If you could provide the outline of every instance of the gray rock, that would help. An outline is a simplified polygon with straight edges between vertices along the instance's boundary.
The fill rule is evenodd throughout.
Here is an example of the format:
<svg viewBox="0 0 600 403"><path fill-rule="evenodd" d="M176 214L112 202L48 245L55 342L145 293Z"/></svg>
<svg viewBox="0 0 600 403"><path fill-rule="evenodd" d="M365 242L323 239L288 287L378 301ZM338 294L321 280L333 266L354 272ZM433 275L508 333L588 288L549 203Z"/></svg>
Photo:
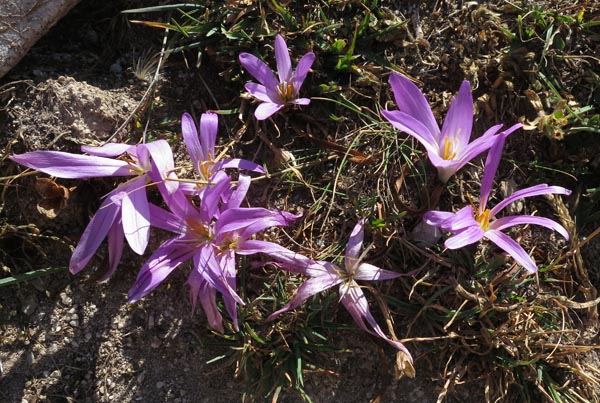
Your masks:
<svg viewBox="0 0 600 403"><path fill-rule="evenodd" d="M24 300L22 306L22 311L25 315L29 316L33 314L36 309L38 305L38 300L35 294L29 294Z"/></svg>
<svg viewBox="0 0 600 403"><path fill-rule="evenodd" d="M12 67L16 65L35 43L58 21L73 7L77 4L80 0L1 0L0 5L0 77L4 76Z"/></svg>

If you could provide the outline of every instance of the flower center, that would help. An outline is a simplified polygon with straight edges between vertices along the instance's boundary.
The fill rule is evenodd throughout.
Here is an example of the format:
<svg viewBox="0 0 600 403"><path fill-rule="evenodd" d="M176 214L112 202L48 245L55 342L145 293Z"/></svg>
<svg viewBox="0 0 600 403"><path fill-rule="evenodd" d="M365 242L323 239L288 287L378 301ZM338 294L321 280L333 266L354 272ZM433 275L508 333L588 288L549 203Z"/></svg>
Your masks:
<svg viewBox="0 0 600 403"><path fill-rule="evenodd" d="M487 209L482 212L477 212L475 218L475 219L479 224L481 228L485 231L488 229L490 220L490 209Z"/></svg>
<svg viewBox="0 0 600 403"><path fill-rule="evenodd" d="M470 205L471 205L475 215L475 219L479 224L481 228L485 231L487 231L489 226L490 221L490 217L491 209L485 209L482 213L478 207L476 207L469 193L466 194L466 195Z"/></svg>
<svg viewBox="0 0 600 403"><path fill-rule="evenodd" d="M286 103L292 101L294 98L294 88L292 84L285 81L278 85L278 92L283 102Z"/></svg>
<svg viewBox="0 0 600 403"><path fill-rule="evenodd" d="M132 174L137 175L142 175L146 173L146 171L143 167L139 165L139 163L136 158L135 158L131 155L129 153L125 153L118 158L125 162L129 165L129 170Z"/></svg>
<svg viewBox="0 0 600 403"><path fill-rule="evenodd" d="M231 238L228 238L224 240L221 246L221 250L224 251L228 249L230 249L234 250L238 248L239 244L239 236L238 234L234 234Z"/></svg>
<svg viewBox="0 0 600 403"><path fill-rule="evenodd" d="M452 137L446 136L444 140L444 145L442 158L445 160L451 160L455 158L457 154L456 150L455 152L455 147L457 142L456 137Z"/></svg>
<svg viewBox="0 0 600 403"><path fill-rule="evenodd" d="M186 218L185 221L189 228L188 234L192 236L200 242L204 242L209 241L212 237L209 228L202 223L196 220L190 218Z"/></svg>
<svg viewBox="0 0 600 403"><path fill-rule="evenodd" d="M209 159L205 161L201 161L199 165L199 169L198 170L200 174L202 180L207 181L209 181L211 176L212 176L212 169L214 165L214 161L212 161L212 156L209 156Z"/></svg>

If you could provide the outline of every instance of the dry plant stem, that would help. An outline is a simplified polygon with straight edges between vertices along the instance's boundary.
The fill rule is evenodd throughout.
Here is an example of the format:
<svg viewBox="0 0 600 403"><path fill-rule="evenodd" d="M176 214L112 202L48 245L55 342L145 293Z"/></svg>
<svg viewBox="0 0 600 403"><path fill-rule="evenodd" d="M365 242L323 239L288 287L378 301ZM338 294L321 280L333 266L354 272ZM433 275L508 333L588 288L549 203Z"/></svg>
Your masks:
<svg viewBox="0 0 600 403"><path fill-rule="evenodd" d="M379 305L386 321L386 325L391 335L392 340L399 341L399 340L394 331L393 320L390 313L389 307L378 291L371 286L365 285L363 287L369 290L375 298ZM414 378L416 374L416 371L408 359L406 359L404 352L398 351L395 369L396 378L399 379L403 376L407 376L410 378Z"/></svg>
<svg viewBox="0 0 600 403"><path fill-rule="evenodd" d="M463 366L463 362L466 356L463 356L459 362L452 370L449 374L445 373L444 376L447 379L441 391L438 396L437 403L442 403L450 390L456 384L460 384L460 379L464 376L467 371L468 367L467 366Z"/></svg>
<svg viewBox="0 0 600 403"><path fill-rule="evenodd" d="M556 264L565 257L572 255L575 274L579 284L579 288L584 297L585 301L596 301L598 297L598 293L596 288L591 282L589 278L589 274L582 257L580 248L600 233L600 227L595 230L583 241L577 242L578 236L577 229L574 221L571 217L568 209L560 197L549 195L549 198L562 223L571 235L570 242L571 248L568 253L559 258ZM587 312L587 326L592 328L598 331L598 316L597 302L591 306Z"/></svg>
<svg viewBox="0 0 600 403"><path fill-rule="evenodd" d="M153 78L141 99L125 121L121 124L109 138L105 141L103 145L108 143L112 141L131 121L136 113L145 105L147 105L150 96L158 80L161 68L162 68L164 60L169 55L166 51L167 41L169 29L165 29L162 46L158 63ZM144 137L142 141L144 144L146 141L146 131L144 131Z"/></svg>

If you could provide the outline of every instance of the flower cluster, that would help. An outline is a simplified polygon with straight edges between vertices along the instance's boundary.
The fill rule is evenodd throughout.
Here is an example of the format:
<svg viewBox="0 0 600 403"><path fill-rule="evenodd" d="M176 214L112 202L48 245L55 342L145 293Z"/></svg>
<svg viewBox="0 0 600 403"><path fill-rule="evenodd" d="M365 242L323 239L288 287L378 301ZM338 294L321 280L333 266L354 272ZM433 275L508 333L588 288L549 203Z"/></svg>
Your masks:
<svg viewBox="0 0 600 403"><path fill-rule="evenodd" d="M130 303L136 301L153 291L178 265L190 260L193 266L188 279L193 308L200 301L210 324L216 330L223 331L222 319L216 306L216 292L222 294L226 308L237 330L237 304L244 303L235 291L236 265L235 254L248 254L246 244L257 253L267 251L255 247L249 239L259 231L275 226L289 225L300 217L287 212L262 208L240 207L250 186L250 177L241 173L235 186L225 169L234 168L263 173L265 169L253 162L237 159L219 161L215 156L218 119L216 114L209 112L201 115L199 135L193 119L188 113L182 117L182 135L197 177L193 186L178 180L171 147L164 139L136 146L112 143L99 147L82 147L83 155L51 151L37 151L11 156L11 159L23 165L60 178L84 178L118 176L133 176L129 180L119 185L105 197L98 211L89 222L71 258L70 271L76 274L88 264L105 238L108 240L109 270L101 280L108 279L115 271L121 259L125 238L133 251L141 255L145 252L151 227L163 229L176 234L159 246L142 267L129 294ZM167 210L148 202L145 191L150 186L158 187Z"/></svg>
<svg viewBox="0 0 600 403"><path fill-rule="evenodd" d="M193 169L194 181L182 181L177 176L180 167L176 166L171 148L165 140L136 145L112 143L99 147L82 147L83 154L49 151L38 151L10 156L13 161L59 178L129 177L106 195L97 212L91 219L71 257L70 270L74 274L86 267L104 240L108 243L109 269L102 279L108 279L118 267L126 240L133 251L141 255L145 253L152 227L173 233L151 255L141 268L129 294L129 302L135 302L149 294L183 263L190 262L192 267L187 280L193 310L200 303L212 328L224 332L223 319L217 305L217 295L220 294L234 327L238 330L237 307L244 302L236 290L236 256L261 253L270 257L272 264L281 269L309 277L285 306L270 315L270 321L286 311L296 308L313 295L338 286L340 301L361 329L386 341L404 355L406 363L412 364L412 359L404 344L387 336L372 315L360 282L393 279L401 275L364 262L363 245L365 218L359 220L348 239L343 264L311 259L275 243L254 239L257 233L271 227L291 225L300 215L259 207L242 207L251 182L250 177L240 171L235 182L227 172L232 169L260 173L266 172L259 164L241 159L222 159L215 152L219 118L214 112L203 113L198 127L192 116L186 113L182 118L182 135ZM478 205L472 203L455 212L429 211L424 216L424 223L453 234L445 242L447 249L459 248L487 238L512 256L521 265L533 273L537 268L535 262L520 245L501 231L514 225L535 224L549 228L568 238L568 233L561 225L547 218L524 215L496 217L502 210L515 200L543 194L570 194L568 190L559 186L537 185L516 192L490 209L488 202L506 137L521 127L519 123L503 131L500 123L470 142L473 125L473 102L469 82L464 80L440 130L424 94L407 78L393 72L389 81L399 110L382 111L382 115L396 128L412 136L424 146L443 183L479 154L488 151ZM261 83L246 83L246 90L262 102L255 111L256 119L265 120L288 105L309 105L310 98L299 98L299 91L315 59L312 51L303 56L293 72L289 52L283 38L277 34L274 47L278 78L260 58L247 53L240 54L239 59L243 67ZM149 202L145 191L150 187L156 187L162 197L162 206Z"/></svg>
<svg viewBox="0 0 600 403"><path fill-rule="evenodd" d="M519 244L500 230L523 224L535 224L555 230L568 240L569 236L565 228L550 219L526 215L496 218L497 214L514 201L531 196L550 194L570 195L570 191L562 187L542 184L517 191L491 209L487 205L506 138L523 125L516 124L498 134L503 125L496 125L487 130L483 135L470 143L473 119L473 103L469 81L463 81L457 96L451 103L441 131L423 94L409 79L396 73L392 73L390 83L399 111L382 111L382 115L395 127L412 136L426 148L430 161L438 170L439 179L445 183L461 168L476 156L488 150L480 193L479 207L472 202L455 213L433 210L424 215L424 223L439 228L454 235L445 241L445 246L450 249L457 249L487 238L513 257L517 262L531 272L537 271L537 267L533 260Z"/></svg>

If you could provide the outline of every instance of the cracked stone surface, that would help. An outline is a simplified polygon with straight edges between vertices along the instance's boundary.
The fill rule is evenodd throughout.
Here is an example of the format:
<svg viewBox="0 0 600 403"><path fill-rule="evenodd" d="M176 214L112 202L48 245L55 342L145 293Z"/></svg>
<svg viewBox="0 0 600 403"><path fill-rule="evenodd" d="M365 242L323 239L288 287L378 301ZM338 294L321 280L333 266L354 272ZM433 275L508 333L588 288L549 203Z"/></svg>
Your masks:
<svg viewBox="0 0 600 403"><path fill-rule="evenodd" d="M79 0L0 0L0 77L4 76L11 68L15 66L28 51L48 30L79 2Z"/></svg>

